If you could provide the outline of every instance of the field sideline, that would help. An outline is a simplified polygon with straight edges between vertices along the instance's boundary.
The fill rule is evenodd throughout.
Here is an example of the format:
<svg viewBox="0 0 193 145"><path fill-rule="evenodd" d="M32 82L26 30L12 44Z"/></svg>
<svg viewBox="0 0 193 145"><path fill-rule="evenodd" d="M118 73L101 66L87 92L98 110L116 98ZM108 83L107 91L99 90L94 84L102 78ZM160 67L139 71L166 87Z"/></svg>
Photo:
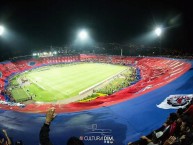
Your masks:
<svg viewBox="0 0 193 145"><path fill-rule="evenodd" d="M50 66L45 69L44 68L40 68L24 74L26 78L30 80L32 84L28 86L25 86L24 89L26 90L28 89L30 94L35 95L37 96L33 98L33 100L43 102L52 102L76 96L82 91L118 73L122 71L127 68L126 66L114 65L109 64L91 63L82 63L80 64L76 64L64 65L60 67L56 66ZM17 99L19 99L17 94Z"/></svg>

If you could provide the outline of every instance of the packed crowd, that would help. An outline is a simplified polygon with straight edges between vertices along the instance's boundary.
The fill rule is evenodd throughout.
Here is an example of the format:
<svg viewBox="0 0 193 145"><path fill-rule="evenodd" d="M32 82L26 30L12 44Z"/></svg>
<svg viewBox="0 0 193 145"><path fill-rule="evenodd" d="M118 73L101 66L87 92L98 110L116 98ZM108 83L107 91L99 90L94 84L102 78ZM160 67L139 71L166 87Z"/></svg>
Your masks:
<svg viewBox="0 0 193 145"><path fill-rule="evenodd" d="M11 92L7 89L5 89L1 91L0 94L4 96L5 96L6 99L11 102L16 102L14 97L13 97Z"/></svg>
<svg viewBox="0 0 193 145"><path fill-rule="evenodd" d="M132 72L128 71L123 73L119 75L112 79L114 80L110 81L110 83L102 88L101 88L95 91L98 93L101 93L110 95L121 90L122 89L123 89L131 85L132 82L139 80L136 75L136 72L131 69Z"/></svg>
<svg viewBox="0 0 193 145"><path fill-rule="evenodd" d="M150 134L146 136L141 136L141 139L137 141L132 143L128 143L128 145L193 145L193 99L191 102L186 108L182 109L181 108L177 110L177 113L171 113L165 123L158 129L154 131Z"/></svg>

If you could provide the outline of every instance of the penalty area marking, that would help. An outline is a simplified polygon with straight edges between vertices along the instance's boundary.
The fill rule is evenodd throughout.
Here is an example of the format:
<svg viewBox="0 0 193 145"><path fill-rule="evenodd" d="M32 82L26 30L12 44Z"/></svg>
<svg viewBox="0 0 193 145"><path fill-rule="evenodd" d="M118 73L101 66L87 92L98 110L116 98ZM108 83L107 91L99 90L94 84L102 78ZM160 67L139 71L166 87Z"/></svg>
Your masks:
<svg viewBox="0 0 193 145"><path fill-rule="evenodd" d="M46 90L46 89L34 81L29 77L29 80L35 84L39 87L44 90Z"/></svg>

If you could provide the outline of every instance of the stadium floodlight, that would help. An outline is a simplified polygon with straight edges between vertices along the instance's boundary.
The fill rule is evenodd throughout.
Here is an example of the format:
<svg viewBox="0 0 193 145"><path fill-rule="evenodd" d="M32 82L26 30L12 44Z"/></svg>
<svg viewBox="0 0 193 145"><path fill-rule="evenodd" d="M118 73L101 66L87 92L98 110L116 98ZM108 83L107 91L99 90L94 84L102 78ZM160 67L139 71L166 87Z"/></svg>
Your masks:
<svg viewBox="0 0 193 145"><path fill-rule="evenodd" d="M155 33L159 39L159 46L160 44L159 48L159 52L161 56L161 40L162 28L161 27L157 27L155 30Z"/></svg>
<svg viewBox="0 0 193 145"><path fill-rule="evenodd" d="M155 29L155 33L158 37L161 36L162 30L160 27L158 27Z"/></svg>
<svg viewBox="0 0 193 145"><path fill-rule="evenodd" d="M88 32L85 30L81 30L78 35L78 37L82 40L84 40L88 38Z"/></svg>
<svg viewBox="0 0 193 145"><path fill-rule="evenodd" d="M0 26L0 36L3 35L4 31L4 28L1 24Z"/></svg>
<svg viewBox="0 0 193 145"><path fill-rule="evenodd" d="M53 54L57 54L57 51L54 51Z"/></svg>
<svg viewBox="0 0 193 145"><path fill-rule="evenodd" d="M33 52L33 56L36 56L38 54L34 53Z"/></svg>

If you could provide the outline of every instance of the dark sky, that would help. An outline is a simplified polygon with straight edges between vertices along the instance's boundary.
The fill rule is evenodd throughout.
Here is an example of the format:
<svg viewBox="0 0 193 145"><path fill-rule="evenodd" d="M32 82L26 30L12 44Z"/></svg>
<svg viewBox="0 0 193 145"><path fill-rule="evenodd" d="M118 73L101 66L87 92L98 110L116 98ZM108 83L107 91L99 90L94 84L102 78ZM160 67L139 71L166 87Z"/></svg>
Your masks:
<svg viewBox="0 0 193 145"><path fill-rule="evenodd" d="M28 51L34 48L47 46L49 45L62 46L67 43L73 42L76 37L76 32L81 28L85 28L89 30L90 35L95 42L117 42L122 43L137 42L136 40L150 32L154 29L156 25L162 25L165 31L162 37L162 46L170 48L178 48L188 50L193 50L193 8L190 0L115 0L87 0L89 1L81 0L14 0L1 0L0 9L0 24L5 26L8 34L7 34L6 38L2 37L0 39L0 53L2 54L6 51L9 53L19 53L23 51Z"/></svg>

